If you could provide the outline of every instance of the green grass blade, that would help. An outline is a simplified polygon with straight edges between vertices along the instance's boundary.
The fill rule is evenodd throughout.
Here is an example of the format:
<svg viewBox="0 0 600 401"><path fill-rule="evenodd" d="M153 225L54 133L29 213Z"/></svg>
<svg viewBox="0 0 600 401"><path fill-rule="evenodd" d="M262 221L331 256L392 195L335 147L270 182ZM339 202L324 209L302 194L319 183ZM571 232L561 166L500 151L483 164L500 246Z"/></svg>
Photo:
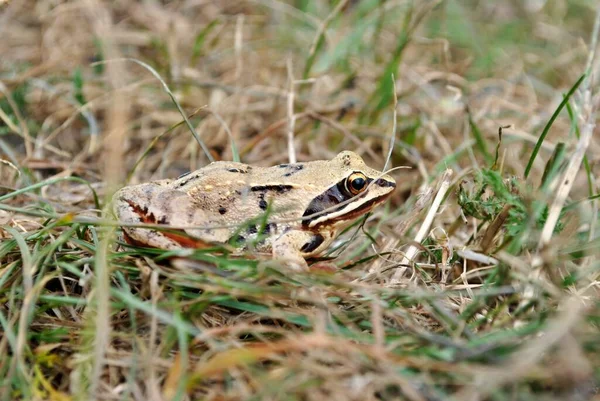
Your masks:
<svg viewBox="0 0 600 401"><path fill-rule="evenodd" d="M145 313L149 315L154 315L159 321L173 326L177 328L178 332L185 332L190 335L195 336L201 333L200 330L191 324L175 317L167 311L154 308L150 303L141 300L129 292L114 288L110 288L111 295L128 306Z"/></svg>
<svg viewBox="0 0 600 401"><path fill-rule="evenodd" d="M191 59L192 64L195 64L200 56L202 55L204 46L205 44L206 38L211 31L216 27L218 23L221 23L219 18L213 20L199 32L194 41Z"/></svg>
<svg viewBox="0 0 600 401"><path fill-rule="evenodd" d="M544 128L533 150L525 169L524 178L528 177L531 170L534 162L545 138L554 122L571 97L586 77L586 74L583 74L564 97L562 101L551 117L550 119Z"/></svg>
<svg viewBox="0 0 600 401"><path fill-rule="evenodd" d="M99 199L96 192L88 181L78 177L74 177L58 177L47 180L34 184L25 187L11 192L7 194L0 197L0 202L3 202L16 196L25 193L32 191L39 188L57 183L63 181L72 181L84 184L91 190L96 208L100 209Z"/></svg>
<svg viewBox="0 0 600 401"><path fill-rule="evenodd" d="M108 60L101 63L121 61L126 61L133 62L141 66L150 72L161 84L164 90L172 100L186 124L192 134L203 150L207 158L210 162L214 162L214 159L207 146L202 140L189 120L179 102L159 73L150 65L140 60L132 58L122 58L124 59ZM98 64L99 63L92 63L93 66Z"/></svg>
<svg viewBox="0 0 600 401"><path fill-rule="evenodd" d="M484 138L482 133L469 112L468 115L468 122L476 142L477 147L483 156L486 162L486 164L491 165L494 161L494 159L489 151L487 147L485 138Z"/></svg>

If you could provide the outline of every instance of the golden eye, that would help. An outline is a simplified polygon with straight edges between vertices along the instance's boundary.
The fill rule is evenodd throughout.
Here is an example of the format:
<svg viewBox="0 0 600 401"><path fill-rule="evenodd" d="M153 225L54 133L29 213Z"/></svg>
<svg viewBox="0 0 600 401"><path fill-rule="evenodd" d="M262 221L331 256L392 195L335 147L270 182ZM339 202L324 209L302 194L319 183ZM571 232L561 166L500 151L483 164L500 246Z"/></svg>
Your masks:
<svg viewBox="0 0 600 401"><path fill-rule="evenodd" d="M348 178L346 182L346 186L349 192L356 195L361 192L366 188L367 184L367 179L365 175L361 173L352 173Z"/></svg>

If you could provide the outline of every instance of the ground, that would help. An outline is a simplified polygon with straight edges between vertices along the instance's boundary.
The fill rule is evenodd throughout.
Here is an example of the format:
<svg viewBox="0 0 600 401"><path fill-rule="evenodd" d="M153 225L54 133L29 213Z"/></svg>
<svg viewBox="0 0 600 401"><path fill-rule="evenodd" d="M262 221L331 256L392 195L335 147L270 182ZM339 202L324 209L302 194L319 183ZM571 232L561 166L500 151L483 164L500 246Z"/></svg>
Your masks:
<svg viewBox="0 0 600 401"><path fill-rule="evenodd" d="M100 1L0 0L0 399L5 400L324 400L599 400L600 340L598 201L599 145L597 124L599 10L596 1L346 0ZM399 185L388 202L345 232L324 257L337 269L314 269L310 274L293 272L253 254L235 258L212 248L170 253L126 245L109 206L112 193L123 185L175 177L215 160L236 160L264 166L290 162L329 159L343 149L358 152L373 168L390 170Z"/></svg>

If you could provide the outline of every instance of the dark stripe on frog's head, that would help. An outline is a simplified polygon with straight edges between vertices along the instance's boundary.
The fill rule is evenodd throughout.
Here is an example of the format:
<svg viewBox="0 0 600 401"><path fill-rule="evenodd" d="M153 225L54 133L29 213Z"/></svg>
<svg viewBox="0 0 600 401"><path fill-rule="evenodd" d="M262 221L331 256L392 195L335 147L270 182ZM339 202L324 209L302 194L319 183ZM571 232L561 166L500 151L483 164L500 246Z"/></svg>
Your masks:
<svg viewBox="0 0 600 401"><path fill-rule="evenodd" d="M336 208L335 206L353 197L353 195L346 188L346 178L343 179L312 200L303 214L302 226L307 227L310 223L310 222L334 211L340 210L347 206L346 204ZM326 209L329 211L324 214L316 214L321 212ZM371 179L367 179L367 184L371 182Z"/></svg>
<svg viewBox="0 0 600 401"><path fill-rule="evenodd" d="M343 222L351 222L367 212L390 196L396 185L393 179L387 179L384 177L374 179L366 177L365 190L356 195L352 194L347 187L347 179L342 180L312 200L303 215L302 224L304 228L312 228L324 225L333 225ZM346 202L353 197L353 201Z"/></svg>

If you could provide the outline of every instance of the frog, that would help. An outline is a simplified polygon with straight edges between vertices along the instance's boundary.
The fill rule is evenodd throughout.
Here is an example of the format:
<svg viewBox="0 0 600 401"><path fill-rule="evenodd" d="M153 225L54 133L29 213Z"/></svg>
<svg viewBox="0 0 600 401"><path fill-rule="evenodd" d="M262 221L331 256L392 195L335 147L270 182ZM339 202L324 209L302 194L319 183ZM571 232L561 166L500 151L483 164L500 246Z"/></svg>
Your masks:
<svg viewBox="0 0 600 401"><path fill-rule="evenodd" d="M341 232L389 198L396 187L396 180L389 175L368 166L359 155L351 151L341 151L333 159L281 164L268 167L254 166L238 162L224 161L213 162L195 171L184 174L176 179L165 179L124 187L113 195L113 211L118 221L127 224L122 226L124 240L131 245L169 250L210 247L216 244L227 244L240 253L250 250L270 254L273 259L296 271L309 271L307 260L322 255ZM156 229L164 225L166 230Z"/></svg>

